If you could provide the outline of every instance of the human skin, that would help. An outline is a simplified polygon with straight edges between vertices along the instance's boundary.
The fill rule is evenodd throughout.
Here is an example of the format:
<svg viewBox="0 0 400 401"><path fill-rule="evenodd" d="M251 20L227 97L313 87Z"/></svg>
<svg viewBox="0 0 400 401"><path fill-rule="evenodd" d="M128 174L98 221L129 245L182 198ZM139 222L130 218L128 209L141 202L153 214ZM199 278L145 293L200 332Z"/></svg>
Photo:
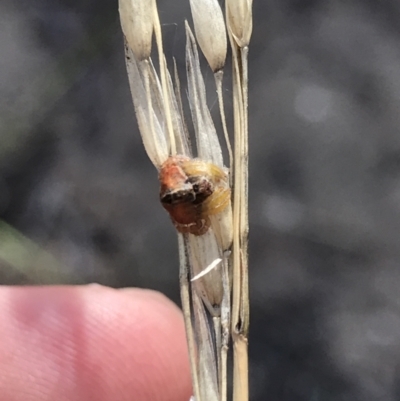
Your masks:
<svg viewBox="0 0 400 401"><path fill-rule="evenodd" d="M135 289L117 290L95 285L84 286L32 287L0 287L0 401L188 401L191 393L190 375L182 315L177 307L163 295L149 290Z"/></svg>

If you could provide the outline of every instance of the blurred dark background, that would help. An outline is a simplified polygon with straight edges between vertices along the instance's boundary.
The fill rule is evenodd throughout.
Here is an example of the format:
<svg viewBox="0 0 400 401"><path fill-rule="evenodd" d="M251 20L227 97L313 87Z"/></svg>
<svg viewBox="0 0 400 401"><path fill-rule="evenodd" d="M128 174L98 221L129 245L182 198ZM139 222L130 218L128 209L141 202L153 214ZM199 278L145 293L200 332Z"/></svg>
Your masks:
<svg viewBox="0 0 400 401"><path fill-rule="evenodd" d="M254 2L254 29L250 52L250 277L252 314L250 344L252 401L400 401L400 170L400 3L396 0L272 0ZM0 282L4 284L83 283L97 282L113 286L139 286L160 290L179 304L177 245L174 228L158 203L157 173L144 152L136 123L126 75L116 0L0 0ZM158 1L167 53L178 57L178 64L183 67L184 19L190 17L186 1Z"/></svg>

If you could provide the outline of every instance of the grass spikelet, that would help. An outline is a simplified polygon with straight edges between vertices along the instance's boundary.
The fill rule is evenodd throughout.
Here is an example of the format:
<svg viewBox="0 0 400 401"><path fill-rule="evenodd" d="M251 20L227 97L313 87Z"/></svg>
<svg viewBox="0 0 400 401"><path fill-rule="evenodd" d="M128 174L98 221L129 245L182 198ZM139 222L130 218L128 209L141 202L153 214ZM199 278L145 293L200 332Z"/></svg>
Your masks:
<svg viewBox="0 0 400 401"><path fill-rule="evenodd" d="M228 401L228 381L227 366L229 343L233 341L233 401L248 401L247 342L248 319L247 236L248 231L247 190L248 171L247 162L247 54L252 25L251 16L251 1L227 0L225 13L227 29L224 20L224 15L217 0L190 0L196 39L186 21L186 57L188 97L196 142L194 154L183 112L180 78L174 61L173 80L168 69L163 50L161 27L155 0L119 0L121 23L125 38L126 63L132 97L142 139L147 153L159 173L161 203L169 214L178 232L181 297L189 350L194 394L190 401ZM223 72L227 51L227 34L232 51L233 81L234 147L232 151L225 116L223 94ZM205 85L201 69L197 42L214 74L222 125L222 133L218 134L207 105ZM158 69L153 66L151 44L154 33L159 62ZM220 139L223 134L230 162L224 163Z"/></svg>

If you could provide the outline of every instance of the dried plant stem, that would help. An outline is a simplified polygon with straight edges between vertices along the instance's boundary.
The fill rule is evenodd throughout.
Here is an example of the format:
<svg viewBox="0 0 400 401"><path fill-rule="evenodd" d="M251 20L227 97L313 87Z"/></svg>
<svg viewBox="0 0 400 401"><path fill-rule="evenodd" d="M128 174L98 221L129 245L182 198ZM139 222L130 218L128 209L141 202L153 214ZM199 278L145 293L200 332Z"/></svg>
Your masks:
<svg viewBox="0 0 400 401"><path fill-rule="evenodd" d="M214 330L215 340L215 344L217 352L217 366L218 372L221 372L221 353L220 353L222 342L221 323L221 319L220 315L212 317Z"/></svg>
<svg viewBox="0 0 400 401"><path fill-rule="evenodd" d="M148 115L150 127L150 131L154 132L154 122L152 116L153 107L152 104L152 99L150 87L149 70L149 61L150 60L146 59L140 62L139 63L139 67L144 77L144 83L146 95L146 98L148 106Z"/></svg>
<svg viewBox="0 0 400 401"><path fill-rule="evenodd" d="M223 131L227 147L229 158L229 171L232 172L233 170L233 154L226 123L222 88L223 78L223 70L220 70L214 74L217 91L220 113L222 123ZM232 180L232 173L230 176L230 180Z"/></svg>
<svg viewBox="0 0 400 401"><path fill-rule="evenodd" d="M156 5L153 7L154 15L154 31L158 50L161 82L163 94L165 117L167 125L167 130L169 138L170 144L170 154L175 155L177 154L176 147L176 143L172 123L172 114L170 102L170 94L168 90L167 77L168 73L167 69L166 62L163 50L162 39L161 27L158 13Z"/></svg>
<svg viewBox="0 0 400 401"><path fill-rule="evenodd" d="M229 259L226 259L226 263L224 263L223 268L222 274L224 297L222 301L221 308L221 326L222 336L221 349L220 351L221 355L220 360L221 358L220 377L220 401L227 401L227 360L229 347L230 333L230 310L231 306L230 301L230 296L231 288L230 290L229 269Z"/></svg>
<svg viewBox="0 0 400 401"><path fill-rule="evenodd" d="M181 299L188 346L192 378L193 391L195 400L200 400L200 390L198 378L197 357L194 351L196 350L196 344L193 329L191 311L190 288L189 274L190 274L189 256L187 250L187 240L183 234L178 234L179 257L180 261L180 274L179 272L180 285Z"/></svg>
<svg viewBox="0 0 400 401"><path fill-rule="evenodd" d="M248 227L248 129L247 125L248 117L247 93L248 89L247 56L248 52L247 47L241 50L230 36L233 55L233 81L234 103L234 158L235 162L234 169L233 225L233 260L232 313L231 332L233 344L234 361L233 376L233 401L244 401L249 399L248 380L248 336L249 314L248 279L248 258L247 249Z"/></svg>

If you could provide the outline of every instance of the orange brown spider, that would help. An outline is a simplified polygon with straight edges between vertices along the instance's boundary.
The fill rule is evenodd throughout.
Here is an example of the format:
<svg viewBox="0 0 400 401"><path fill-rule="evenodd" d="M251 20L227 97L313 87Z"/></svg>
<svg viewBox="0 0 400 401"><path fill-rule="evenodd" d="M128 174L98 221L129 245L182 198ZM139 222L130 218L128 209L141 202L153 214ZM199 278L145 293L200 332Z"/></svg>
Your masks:
<svg viewBox="0 0 400 401"><path fill-rule="evenodd" d="M230 191L227 174L219 167L211 163L203 161L199 159L191 159L185 156L178 155L169 157L161 166L159 174L159 180L161 185L160 192L160 199L163 206L168 212L177 230L181 233L190 233L199 236L205 234L211 225L209 215L215 215L221 212L229 205L230 199Z"/></svg>

